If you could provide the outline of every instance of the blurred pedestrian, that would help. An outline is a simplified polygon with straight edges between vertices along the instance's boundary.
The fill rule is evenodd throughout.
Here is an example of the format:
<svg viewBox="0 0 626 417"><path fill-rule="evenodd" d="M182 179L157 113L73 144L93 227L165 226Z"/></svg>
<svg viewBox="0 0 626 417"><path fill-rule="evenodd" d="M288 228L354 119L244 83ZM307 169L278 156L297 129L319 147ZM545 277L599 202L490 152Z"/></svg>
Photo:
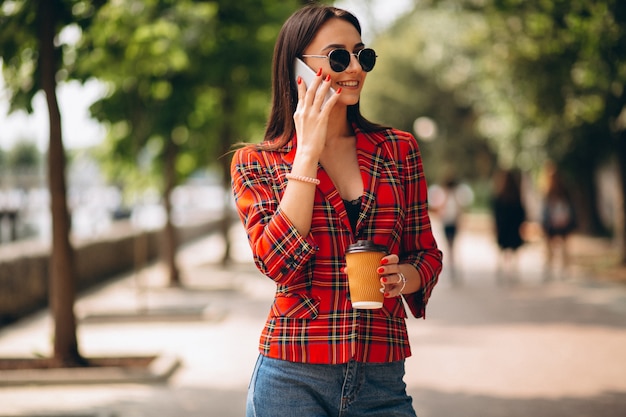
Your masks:
<svg viewBox="0 0 626 417"><path fill-rule="evenodd" d="M426 305L441 269L442 256L432 233L427 206L427 190L418 143L411 134L369 122L359 113L360 94L367 74L376 64L376 53L362 44L360 22L349 12L329 6L308 5L293 14L280 30L273 58L273 104L263 143L237 149L231 168L234 197L259 270L276 283L276 293L259 344L260 353L248 390L247 417L354 415L387 416L416 416L403 380L405 359L411 354L404 301L415 317L424 317ZM345 258L346 249L357 240L369 240L388 249L376 271L385 297L381 309L357 310L351 305ZM317 73L308 84L294 74L294 59L300 58ZM330 87L336 90L324 105Z"/></svg>
<svg viewBox="0 0 626 417"><path fill-rule="evenodd" d="M545 168L545 181L541 222L546 242L546 256L545 275L546 279L552 278L553 268L560 267L563 272L569 263L568 239L573 230L576 228L576 217L573 202L564 182L555 165L551 163ZM560 265L557 264L560 257Z"/></svg>
<svg viewBox="0 0 626 417"><path fill-rule="evenodd" d="M515 280L517 276L517 251L524 243L522 236L521 229L526 219L526 211L522 200L521 189L521 179L519 173L513 170L499 170L496 174L494 182L494 195L492 201L496 239L500 251L498 261L497 272L499 281L507 278Z"/></svg>
<svg viewBox="0 0 626 417"><path fill-rule="evenodd" d="M447 173L441 185L436 184L429 189L429 198L430 206L433 211L441 221L447 245L447 250L445 253L445 265L453 282L457 280L457 270L455 262L455 242L464 212L472 203L474 199L474 195L472 189L466 184L459 181L454 174Z"/></svg>

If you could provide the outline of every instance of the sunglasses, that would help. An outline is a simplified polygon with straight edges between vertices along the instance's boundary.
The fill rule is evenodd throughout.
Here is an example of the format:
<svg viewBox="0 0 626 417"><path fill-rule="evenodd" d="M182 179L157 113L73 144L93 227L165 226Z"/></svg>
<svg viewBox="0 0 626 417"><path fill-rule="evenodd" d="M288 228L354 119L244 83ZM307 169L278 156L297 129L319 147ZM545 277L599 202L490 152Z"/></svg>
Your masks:
<svg viewBox="0 0 626 417"><path fill-rule="evenodd" d="M328 58L332 70L336 72L342 72L346 70L350 64L352 55L354 55L358 60L364 72L369 72L374 68L377 57L376 52L370 48L366 48L361 50L356 53L352 53L345 49L336 49L329 52L328 56L324 55L302 55L303 58Z"/></svg>

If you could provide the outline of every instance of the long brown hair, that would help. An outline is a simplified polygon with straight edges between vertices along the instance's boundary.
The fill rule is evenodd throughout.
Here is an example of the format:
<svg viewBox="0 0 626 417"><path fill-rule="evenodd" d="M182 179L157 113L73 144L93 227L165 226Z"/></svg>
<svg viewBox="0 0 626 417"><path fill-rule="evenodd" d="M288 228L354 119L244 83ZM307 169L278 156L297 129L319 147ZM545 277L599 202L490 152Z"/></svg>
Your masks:
<svg viewBox="0 0 626 417"><path fill-rule="evenodd" d="M294 66L295 59L301 56L306 47L311 43L320 27L332 18L338 18L346 21L353 25L361 36L361 27L357 18L348 11L330 6L316 5L308 5L295 12L284 24L279 34L274 48L272 80L272 107L263 142L260 146L264 149L278 149L291 139L295 132L295 125L293 119L293 115L296 109L298 97L297 86L295 81ZM347 116L349 122L353 123L362 130L368 132L382 130L386 127L367 121L360 113L359 102L348 107Z"/></svg>

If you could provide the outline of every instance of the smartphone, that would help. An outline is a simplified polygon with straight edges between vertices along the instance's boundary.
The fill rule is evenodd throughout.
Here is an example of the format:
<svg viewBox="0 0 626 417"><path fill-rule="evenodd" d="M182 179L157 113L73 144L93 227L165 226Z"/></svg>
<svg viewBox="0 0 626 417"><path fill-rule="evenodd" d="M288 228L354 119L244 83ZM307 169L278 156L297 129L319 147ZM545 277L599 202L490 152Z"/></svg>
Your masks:
<svg viewBox="0 0 626 417"><path fill-rule="evenodd" d="M296 57L295 64L295 76L297 81L298 76L300 76L304 82L307 87L308 88L316 75L316 72L306 64L300 59ZM335 94L335 90L331 87L327 93L323 103L325 104L327 100Z"/></svg>

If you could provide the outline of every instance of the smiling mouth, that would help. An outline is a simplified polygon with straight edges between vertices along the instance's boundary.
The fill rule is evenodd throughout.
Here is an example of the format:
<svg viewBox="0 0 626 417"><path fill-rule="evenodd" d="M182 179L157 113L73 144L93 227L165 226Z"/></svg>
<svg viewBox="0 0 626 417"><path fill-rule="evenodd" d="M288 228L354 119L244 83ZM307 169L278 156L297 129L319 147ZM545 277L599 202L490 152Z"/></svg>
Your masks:
<svg viewBox="0 0 626 417"><path fill-rule="evenodd" d="M358 81L347 81L345 82L337 82L337 86L338 85L342 87L356 87L360 84L359 83Z"/></svg>

